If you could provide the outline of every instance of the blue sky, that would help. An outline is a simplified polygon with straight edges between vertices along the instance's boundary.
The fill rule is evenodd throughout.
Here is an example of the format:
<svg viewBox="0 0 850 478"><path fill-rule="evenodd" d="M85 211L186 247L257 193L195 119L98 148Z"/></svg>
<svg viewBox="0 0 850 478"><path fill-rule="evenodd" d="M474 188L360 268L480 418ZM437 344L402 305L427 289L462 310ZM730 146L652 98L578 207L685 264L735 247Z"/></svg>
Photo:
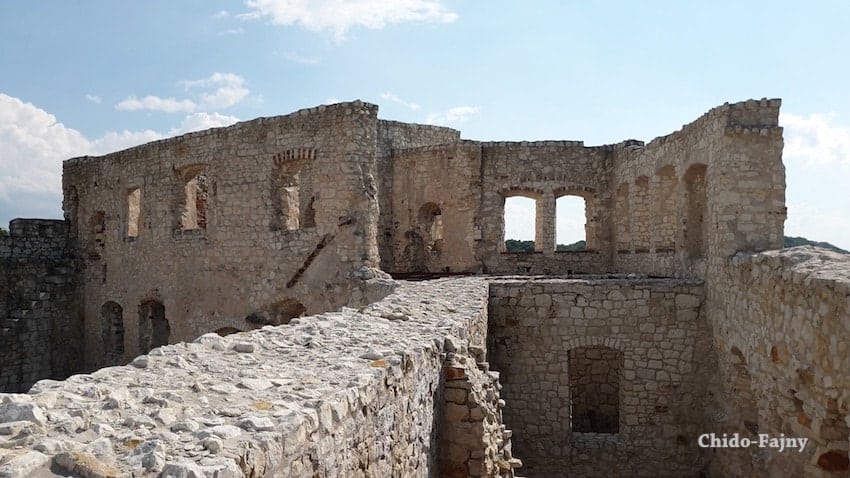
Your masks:
<svg viewBox="0 0 850 478"><path fill-rule="evenodd" d="M828 241L850 250L850 198L845 189L850 173L850 63L843 58L850 49L850 2L668 1L649 2L397 0L197 0L137 2L35 0L0 4L0 225L15 217L61 217L61 160L77 155L105 153L163 137L340 100L360 99L379 104L382 118L447 125L461 130L464 138L489 140L580 139L593 146L632 138L646 141L674 131L716 105L753 98L782 97L789 214L785 233ZM520 206L507 234L530 239L529 211ZM559 242L570 242L580 232L559 230ZM572 218L576 209L562 208Z"/></svg>

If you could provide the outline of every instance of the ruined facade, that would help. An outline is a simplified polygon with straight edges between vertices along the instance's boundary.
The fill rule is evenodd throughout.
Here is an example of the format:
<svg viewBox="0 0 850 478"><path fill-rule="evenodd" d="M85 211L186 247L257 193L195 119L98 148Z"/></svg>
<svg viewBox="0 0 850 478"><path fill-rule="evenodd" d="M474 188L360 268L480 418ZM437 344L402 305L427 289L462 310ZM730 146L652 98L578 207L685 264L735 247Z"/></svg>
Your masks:
<svg viewBox="0 0 850 478"><path fill-rule="evenodd" d="M4 396L0 424L0 470L53 467L77 474L87 466L111 467L116 477L140 466L153 476L509 476L539 476L847 476L850 443L849 340L850 259L809 247L781 251L785 213L779 99L721 105L674 133L646 144L633 140L592 148L576 141L486 142L463 140L455 129L379 120L376 105L355 102L319 107L155 142L101 157L75 158L64 162L65 221L15 220L10 237L0 239L2 345L0 384L7 391L25 391L37 380L133 362L60 382L42 381L26 396ZM516 195L535 202L535 252L513 253L505 251L505 202ZM576 196L585 203L585 251L557 252L555 234L558 198ZM703 448L698 437L709 433L758 439L760 435L806 437L804 450ZM395 274L465 274L477 277L421 283L392 281L380 270ZM352 458L332 451L357 450ZM65 438L45 443L45 434Z"/></svg>

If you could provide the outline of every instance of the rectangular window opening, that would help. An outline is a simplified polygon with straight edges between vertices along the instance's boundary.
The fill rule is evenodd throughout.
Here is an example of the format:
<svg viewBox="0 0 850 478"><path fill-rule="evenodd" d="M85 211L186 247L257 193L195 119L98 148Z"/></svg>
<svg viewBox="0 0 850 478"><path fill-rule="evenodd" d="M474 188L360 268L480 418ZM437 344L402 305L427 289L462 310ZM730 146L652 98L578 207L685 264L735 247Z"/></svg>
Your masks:
<svg viewBox="0 0 850 478"><path fill-rule="evenodd" d="M141 193L140 188L131 188L127 194L127 225L126 236L129 238L135 238L139 236L140 216L140 205Z"/></svg>

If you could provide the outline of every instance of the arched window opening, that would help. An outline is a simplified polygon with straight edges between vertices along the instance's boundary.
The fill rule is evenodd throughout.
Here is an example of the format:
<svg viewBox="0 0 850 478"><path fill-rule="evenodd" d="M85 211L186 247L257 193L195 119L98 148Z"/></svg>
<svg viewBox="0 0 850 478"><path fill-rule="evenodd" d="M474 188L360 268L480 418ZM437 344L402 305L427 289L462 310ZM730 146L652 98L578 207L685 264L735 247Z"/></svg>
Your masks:
<svg viewBox="0 0 850 478"><path fill-rule="evenodd" d="M208 179L206 173L205 166L201 165L186 166L181 171L180 176L182 180L182 199L180 221L180 228L184 230L201 230L206 229L208 213L209 189Z"/></svg>
<svg viewBox="0 0 850 478"><path fill-rule="evenodd" d="M636 179L632 199L632 236L635 252L648 252L650 246L651 220L649 198L649 179L645 176L641 176Z"/></svg>
<svg viewBox="0 0 850 478"><path fill-rule="evenodd" d="M705 248L705 219L707 206L706 175L706 165L692 165L684 174L686 202L686 214L684 224L684 238L686 254L691 258L703 257Z"/></svg>
<svg viewBox="0 0 850 478"><path fill-rule="evenodd" d="M418 228L420 237L423 239L423 244L425 248L426 258L434 258L439 256L442 252L443 240L443 224L441 208L436 203L428 202L421 207L418 214Z"/></svg>
<svg viewBox="0 0 850 478"><path fill-rule="evenodd" d="M616 194L615 201L616 247L618 252L628 252L631 248L631 239L630 235L631 231L630 205L629 192L629 183L622 183L619 187Z"/></svg>
<svg viewBox="0 0 850 478"><path fill-rule="evenodd" d="M163 304L157 300L153 299L148 299L140 304L139 309L138 336L139 353L144 354L152 349L169 343L170 333L170 327L168 319L165 316L165 308Z"/></svg>
<svg viewBox="0 0 850 478"><path fill-rule="evenodd" d="M652 201L653 209L653 234L655 241L655 252L671 252L675 250L675 240L678 233L676 194L678 180L673 166L667 165L660 169L656 175Z"/></svg>
<svg viewBox="0 0 850 478"><path fill-rule="evenodd" d="M573 195L564 195L556 199L556 251L583 251L587 249L587 225L586 202L584 197Z"/></svg>
<svg viewBox="0 0 850 478"><path fill-rule="evenodd" d="M502 242L503 252L532 252L537 250L535 242L536 234L536 199L532 197L518 194L505 197L504 210L504 241Z"/></svg>
<svg viewBox="0 0 850 478"><path fill-rule="evenodd" d="M619 432L619 401L621 353L617 350L602 346L591 346L572 349L568 353L568 368L570 399L570 427L573 432L586 433L584 432L615 434Z"/></svg>
<svg viewBox="0 0 850 478"><path fill-rule="evenodd" d="M140 221L140 206L141 192L139 187L129 189L127 193L127 227L126 234L128 238L138 238Z"/></svg>
<svg viewBox="0 0 850 478"><path fill-rule="evenodd" d="M122 360L124 353L124 334L123 309L117 302L109 301L102 305L100 312L101 320L101 335L103 346L104 362L109 365L118 363Z"/></svg>

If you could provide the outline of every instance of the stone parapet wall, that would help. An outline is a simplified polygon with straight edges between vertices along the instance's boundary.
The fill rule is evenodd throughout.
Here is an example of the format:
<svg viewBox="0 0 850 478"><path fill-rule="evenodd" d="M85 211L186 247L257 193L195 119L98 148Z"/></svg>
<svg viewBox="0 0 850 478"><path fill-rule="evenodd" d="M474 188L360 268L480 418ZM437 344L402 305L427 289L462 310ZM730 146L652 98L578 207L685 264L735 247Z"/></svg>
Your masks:
<svg viewBox="0 0 850 478"><path fill-rule="evenodd" d="M619 476L627 477L694 476L707 464L707 457L697 445L697 437L704 427L707 381L713 367L703 301L703 287L699 281L591 277L586 279L495 280L490 287L489 360L492 368L499 371L506 406L503 412L506 426L515 430L513 450L524 460L523 473L531 477L567 476L576 477ZM620 401L616 415L611 414L611 402ZM614 376L616 380L603 384L593 382ZM599 391L605 392L606 401L600 403ZM612 433L612 419L617 431ZM581 377L588 371L592 377Z"/></svg>
<svg viewBox="0 0 850 478"><path fill-rule="evenodd" d="M9 235L0 238L0 260L7 261L18 261L51 260L62 259L68 256L71 250L68 244L68 225L65 221L40 219L15 219L10 222Z"/></svg>
<svg viewBox="0 0 850 478"><path fill-rule="evenodd" d="M736 255L719 274L709 292L709 318L713 326L719 365L723 382L714 429L716 433L738 433L743 437L758 439L758 434L807 438L809 442L802 453L771 448L729 449L717 450L712 461L713 470L721 476L793 476L824 477L847 476L850 471L847 452L850 447L850 291L850 256L808 246L754 254Z"/></svg>
<svg viewBox="0 0 850 478"><path fill-rule="evenodd" d="M276 477L439 476L439 459L454 452L440 449L464 430L452 431L453 427L479 425L476 441L464 441L466 476L513 476L512 468L520 463L511 457L508 436L498 419L498 382L486 375L483 353L487 319L487 284L482 278L399 284L396 292L370 306L296 319L286 326L270 327L225 337L209 333L192 342L160 347L124 366L104 368L91 375L76 375L63 382L41 381L26 395L0 395L0 476L40 476L51 465L56 472L92 476ZM444 383L459 380L458 370L467 370L469 395L464 398L476 415L457 417L443 413L446 401L459 402L458 395L444 390Z"/></svg>
<svg viewBox="0 0 850 478"><path fill-rule="evenodd" d="M487 270L488 273L501 274L562 275L569 274L597 274L609 272L604 254L598 251L580 251L576 252L570 251L562 252L558 251L551 255L540 252L526 253L501 253L499 262L493 266L494 270Z"/></svg>

